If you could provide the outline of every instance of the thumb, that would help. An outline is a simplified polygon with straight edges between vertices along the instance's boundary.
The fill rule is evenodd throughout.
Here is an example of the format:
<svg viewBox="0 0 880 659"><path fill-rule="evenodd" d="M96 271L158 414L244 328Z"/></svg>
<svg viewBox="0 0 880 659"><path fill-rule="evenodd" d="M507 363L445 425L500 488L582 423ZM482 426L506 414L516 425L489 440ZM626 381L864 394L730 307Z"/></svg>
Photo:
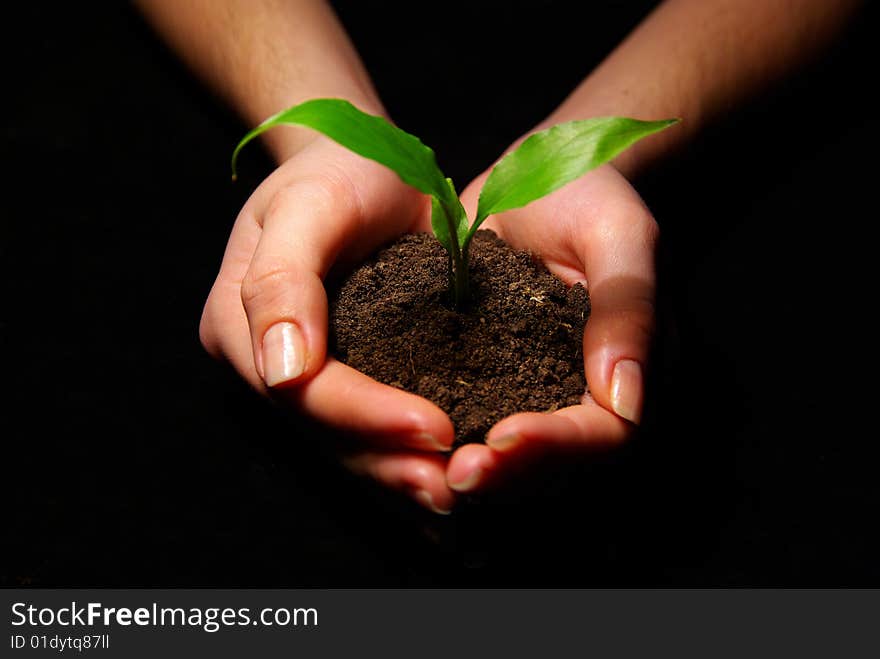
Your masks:
<svg viewBox="0 0 880 659"><path fill-rule="evenodd" d="M637 424L641 419L644 397L645 373L655 326L655 252L658 233L656 224L647 210L642 207L629 210L636 212L619 225L626 230L602 232L603 238L590 245L585 261L591 304L591 311L584 332L584 357L585 373L591 396L601 405L627 420Z"/></svg>
<svg viewBox="0 0 880 659"><path fill-rule="evenodd" d="M268 388L289 385L309 378L320 369L326 357L328 304L322 279L346 240L350 240L359 222L359 205L347 188L322 180L307 180L289 185L275 195L262 216L262 231L248 270L241 283L241 296L251 334L256 370Z"/></svg>
<svg viewBox="0 0 880 659"><path fill-rule="evenodd" d="M631 278L609 279L591 289L591 310L584 334L585 373L591 396L602 406L613 411L619 416L636 424L640 422L643 405L645 376L654 326L653 286L644 280Z"/></svg>

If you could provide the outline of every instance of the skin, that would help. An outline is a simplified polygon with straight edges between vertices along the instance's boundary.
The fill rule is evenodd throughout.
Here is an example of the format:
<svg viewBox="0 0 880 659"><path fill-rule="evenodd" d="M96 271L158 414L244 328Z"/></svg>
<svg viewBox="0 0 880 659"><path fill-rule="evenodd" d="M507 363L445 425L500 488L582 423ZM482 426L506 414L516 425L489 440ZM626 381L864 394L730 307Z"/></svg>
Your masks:
<svg viewBox="0 0 880 659"><path fill-rule="evenodd" d="M292 127L266 133L267 145L280 167L255 190L235 222L217 278L205 306L199 334L209 353L229 362L254 388L357 439L339 450L344 465L438 513L449 513L459 492L478 492L515 483L538 466L620 446L631 436L641 414L644 378L654 326L656 223L628 180L696 136L706 124L804 62L834 38L861 3L854 0L666 0L609 55L537 129L572 119L611 115L651 119L679 116L683 123L637 144L615 160L526 208L492 217L485 223L515 247L534 251L563 281L588 283L593 307L584 335L585 374L592 393L581 404L548 414L526 413L505 418L489 431L486 445L468 445L448 454L455 433L447 415L425 399L382 385L327 356L327 299L322 282L329 269L358 261L379 245L406 231L429 231L430 203L382 166L359 157L312 132ZM372 114L386 114L350 41L326 4L318 0L140 0L142 12L174 50L252 125L280 110L312 97L342 97ZM470 217L486 171L462 192ZM287 345L285 368L275 368L280 345Z"/></svg>

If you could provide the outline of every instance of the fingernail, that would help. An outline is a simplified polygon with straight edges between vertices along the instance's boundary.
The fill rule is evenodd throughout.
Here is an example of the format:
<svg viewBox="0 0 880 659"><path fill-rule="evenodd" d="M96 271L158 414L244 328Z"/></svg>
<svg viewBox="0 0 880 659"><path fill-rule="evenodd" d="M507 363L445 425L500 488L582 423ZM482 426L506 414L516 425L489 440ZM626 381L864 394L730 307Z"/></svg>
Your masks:
<svg viewBox="0 0 880 659"><path fill-rule="evenodd" d="M447 509L436 505L431 494L426 490L419 490L414 494L414 498L422 505L426 508L440 515L448 515L451 513L451 509Z"/></svg>
<svg viewBox="0 0 880 659"><path fill-rule="evenodd" d="M462 493L471 491L479 484L482 479L484 474L484 470L478 467L473 470L462 480L448 483L449 487L454 490Z"/></svg>
<svg viewBox="0 0 880 659"><path fill-rule="evenodd" d="M306 352L304 339L299 329L295 324L288 322L280 322L269 328L264 335L262 343L262 355L263 377L266 385L271 387L298 378L304 372Z"/></svg>
<svg viewBox="0 0 880 659"><path fill-rule="evenodd" d="M639 363L633 360L625 359L616 363L613 373L611 387L611 402L613 410L620 416L634 423L638 423L641 415L643 398L643 380L641 367Z"/></svg>
<svg viewBox="0 0 880 659"><path fill-rule="evenodd" d="M522 439L520 435L514 433L512 434L502 435L498 437L491 437L486 439L486 442L489 447L495 450L503 452L508 450L517 445Z"/></svg>
<svg viewBox="0 0 880 659"><path fill-rule="evenodd" d="M451 448L451 446L442 444L438 439L429 433L419 432L414 437L416 448L433 451L448 452Z"/></svg>

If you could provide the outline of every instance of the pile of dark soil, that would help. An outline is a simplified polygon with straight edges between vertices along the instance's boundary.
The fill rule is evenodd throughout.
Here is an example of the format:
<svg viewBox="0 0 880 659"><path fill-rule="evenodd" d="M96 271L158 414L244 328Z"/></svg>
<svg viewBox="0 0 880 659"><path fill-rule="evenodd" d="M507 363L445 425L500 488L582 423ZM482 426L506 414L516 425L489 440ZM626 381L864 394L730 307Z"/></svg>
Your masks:
<svg viewBox="0 0 880 659"><path fill-rule="evenodd" d="M430 234L406 234L352 272L331 295L331 348L337 358L377 380L427 398L447 412L455 425L457 443L480 442L490 427L504 417L520 411L549 411L578 403L585 390L582 355L582 332L591 307L586 289L579 285L569 288L526 252L516 252L491 231L478 231L470 248L473 303L461 312L449 308L447 254Z"/></svg>

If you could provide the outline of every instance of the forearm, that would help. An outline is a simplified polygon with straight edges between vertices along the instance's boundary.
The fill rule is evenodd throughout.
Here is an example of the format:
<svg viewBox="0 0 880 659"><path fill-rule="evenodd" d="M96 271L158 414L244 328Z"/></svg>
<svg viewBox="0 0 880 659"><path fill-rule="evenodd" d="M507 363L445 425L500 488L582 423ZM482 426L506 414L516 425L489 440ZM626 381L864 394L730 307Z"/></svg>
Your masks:
<svg viewBox="0 0 880 659"><path fill-rule="evenodd" d="M614 162L625 175L632 176L697 133L705 124L746 98L759 92L813 55L832 40L860 4L858 0L667 0L639 25L544 123L549 124L591 116L620 115L648 119L679 117L684 120L678 127L641 142Z"/></svg>
<svg viewBox="0 0 880 659"><path fill-rule="evenodd" d="M384 113L381 103L353 46L332 11L323 0L137 0L137 4L154 28L197 74L234 107L251 126L276 112L309 98L322 97L346 98L368 112ZM297 129L266 133L267 144L278 161L284 160L312 135Z"/></svg>

